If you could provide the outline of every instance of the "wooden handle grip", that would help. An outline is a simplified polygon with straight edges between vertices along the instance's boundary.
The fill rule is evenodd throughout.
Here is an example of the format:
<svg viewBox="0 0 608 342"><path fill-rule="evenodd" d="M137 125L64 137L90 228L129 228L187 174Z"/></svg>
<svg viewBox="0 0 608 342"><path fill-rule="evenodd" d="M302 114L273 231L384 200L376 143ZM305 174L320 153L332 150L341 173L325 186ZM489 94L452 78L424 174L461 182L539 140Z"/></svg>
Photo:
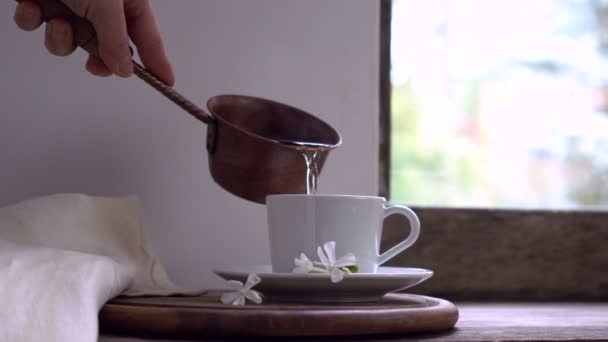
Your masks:
<svg viewBox="0 0 608 342"><path fill-rule="evenodd" d="M57 18L61 18L69 22L73 31L75 44L94 56L99 57L97 35L94 27L88 20L75 14L72 10L59 0L36 0L42 11L43 21L47 22L52 19ZM197 119L208 124L214 122L213 118L202 109L187 99L172 88L167 85L152 73L134 61L134 73L141 79L164 95L173 102L185 110ZM15 0L20 3L23 0Z"/></svg>

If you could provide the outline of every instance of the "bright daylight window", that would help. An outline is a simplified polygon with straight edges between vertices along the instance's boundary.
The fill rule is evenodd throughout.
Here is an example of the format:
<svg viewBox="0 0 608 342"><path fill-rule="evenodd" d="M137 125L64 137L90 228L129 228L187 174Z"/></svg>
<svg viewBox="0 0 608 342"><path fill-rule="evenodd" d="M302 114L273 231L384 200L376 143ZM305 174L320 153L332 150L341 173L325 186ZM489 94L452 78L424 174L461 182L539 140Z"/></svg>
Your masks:
<svg viewBox="0 0 608 342"><path fill-rule="evenodd" d="M433 0L393 0L391 31L391 137L390 186L391 200L414 205L539 208L577 208L593 206L608 207L608 0L602 0Z"/></svg>

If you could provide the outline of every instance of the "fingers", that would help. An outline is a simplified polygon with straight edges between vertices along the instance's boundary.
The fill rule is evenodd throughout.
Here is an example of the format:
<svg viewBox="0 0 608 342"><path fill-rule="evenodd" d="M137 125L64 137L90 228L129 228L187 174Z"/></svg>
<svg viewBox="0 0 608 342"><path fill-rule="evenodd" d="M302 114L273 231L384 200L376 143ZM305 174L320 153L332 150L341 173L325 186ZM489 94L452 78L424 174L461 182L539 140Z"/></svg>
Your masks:
<svg viewBox="0 0 608 342"><path fill-rule="evenodd" d="M139 55L144 65L167 84L171 86L175 83L175 78L173 70L168 58L161 35L158 23L153 10L148 0L125 0L125 13L127 17L128 33L137 47Z"/></svg>
<svg viewBox="0 0 608 342"><path fill-rule="evenodd" d="M87 61L86 66L87 70L97 76L107 76L113 74L124 77L130 76L133 71L132 57L129 48L129 34L131 35L144 65L169 85L173 85L175 81L174 73L166 52L154 12L148 0L61 0L73 11L80 16L85 16L93 25L97 31L99 58L90 57ZM76 48L73 41L74 33L67 21L60 19L52 19L47 23L45 38L45 45L50 53L60 56L64 56L73 52ZM21 0L15 12L14 20L21 29L31 31L41 26L43 16L40 7L32 0Z"/></svg>
<svg viewBox="0 0 608 342"><path fill-rule="evenodd" d="M89 55L85 66L87 71L96 76L106 77L111 75L113 74L111 70L106 66L102 60L97 57Z"/></svg>
<svg viewBox="0 0 608 342"><path fill-rule="evenodd" d="M66 56L72 53L76 48L74 41L72 28L68 22L62 19L52 19L47 22L45 37L45 46L50 53L59 56Z"/></svg>
<svg viewBox="0 0 608 342"><path fill-rule="evenodd" d="M59 56L65 56L71 54L76 48L73 41L73 32L69 23L61 19L50 19L46 25L45 42L45 46L50 53ZM42 24L42 13L40 7L33 1L27 0L19 3L15 12L15 21L20 28L24 30L31 31L36 29Z"/></svg>
<svg viewBox="0 0 608 342"><path fill-rule="evenodd" d="M18 27L24 30L28 31L32 31L36 29L41 25L42 21L42 13L40 8L34 1L27 0L19 3L15 11L14 19Z"/></svg>
<svg viewBox="0 0 608 342"><path fill-rule="evenodd" d="M131 61L131 56L129 48L126 21L123 0L64 0L64 3L79 15L86 15L93 25L97 33L99 47L98 48L101 59L108 69L118 76L127 77L131 75L133 71L133 65Z"/></svg>

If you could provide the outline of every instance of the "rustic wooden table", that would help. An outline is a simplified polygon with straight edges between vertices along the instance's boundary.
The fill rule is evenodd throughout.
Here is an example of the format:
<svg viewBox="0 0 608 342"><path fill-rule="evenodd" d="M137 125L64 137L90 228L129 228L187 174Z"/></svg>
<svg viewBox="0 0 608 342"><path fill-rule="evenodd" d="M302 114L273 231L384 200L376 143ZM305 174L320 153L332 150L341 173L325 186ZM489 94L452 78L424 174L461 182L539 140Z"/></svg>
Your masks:
<svg viewBox="0 0 608 342"><path fill-rule="evenodd" d="M330 340L345 341L349 340L364 341L410 341L417 340L440 341L554 341L608 341L608 303L456 303L460 311L460 318L454 330L445 333L426 335L360 337L334 338L330 339L320 338L301 338L296 341L319 341ZM169 342L178 340L147 339L128 337L101 335L99 342L128 342L161 341ZM216 341L211 338L204 341Z"/></svg>

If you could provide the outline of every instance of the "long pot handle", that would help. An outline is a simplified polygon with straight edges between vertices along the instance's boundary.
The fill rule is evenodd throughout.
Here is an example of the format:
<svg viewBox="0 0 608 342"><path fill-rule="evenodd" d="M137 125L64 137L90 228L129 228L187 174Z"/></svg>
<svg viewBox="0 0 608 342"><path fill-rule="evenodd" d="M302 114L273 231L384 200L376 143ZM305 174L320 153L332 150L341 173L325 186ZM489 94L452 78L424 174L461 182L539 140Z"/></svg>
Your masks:
<svg viewBox="0 0 608 342"><path fill-rule="evenodd" d="M41 7L44 21L47 22L51 19L56 18L61 18L67 20L72 27L74 35L75 44L94 56L99 57L97 35L93 26L87 19L77 15L63 3L59 0L36 0L37 4ZM165 83L134 60L134 74L179 106L199 120L207 124L213 123L214 120L212 116L192 102L187 99L174 89ZM23 0L15 0L20 3Z"/></svg>

